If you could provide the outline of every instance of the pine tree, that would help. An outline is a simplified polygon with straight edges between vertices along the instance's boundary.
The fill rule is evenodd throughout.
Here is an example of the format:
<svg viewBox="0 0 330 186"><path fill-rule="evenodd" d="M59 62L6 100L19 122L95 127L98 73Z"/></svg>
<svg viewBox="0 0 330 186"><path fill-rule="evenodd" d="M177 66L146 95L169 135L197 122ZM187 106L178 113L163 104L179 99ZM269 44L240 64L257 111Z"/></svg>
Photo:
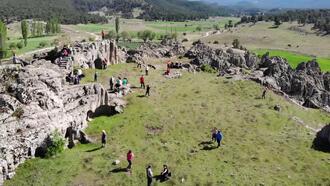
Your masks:
<svg viewBox="0 0 330 186"><path fill-rule="evenodd" d="M5 24L0 20L0 59L3 59L6 55L6 47L7 33L7 29Z"/></svg>
<svg viewBox="0 0 330 186"><path fill-rule="evenodd" d="M21 28L22 36L24 40L24 45L27 46L28 31L29 27L27 21L25 20L24 19L21 23Z"/></svg>
<svg viewBox="0 0 330 186"><path fill-rule="evenodd" d="M120 21L119 17L116 17L115 22L115 26L117 37L117 43L119 39L120 22Z"/></svg>

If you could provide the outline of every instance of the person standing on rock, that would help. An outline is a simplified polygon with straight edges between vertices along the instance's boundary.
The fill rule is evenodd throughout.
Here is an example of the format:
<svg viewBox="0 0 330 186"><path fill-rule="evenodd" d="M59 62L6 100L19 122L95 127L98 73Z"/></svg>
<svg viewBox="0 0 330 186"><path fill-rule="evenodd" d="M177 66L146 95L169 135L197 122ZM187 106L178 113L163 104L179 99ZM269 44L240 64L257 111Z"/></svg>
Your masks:
<svg viewBox="0 0 330 186"><path fill-rule="evenodd" d="M107 139L107 135L105 130L102 130L102 137L101 135L102 147L104 148L106 144Z"/></svg>
<svg viewBox="0 0 330 186"><path fill-rule="evenodd" d="M150 96L150 90L151 88L148 84L146 87L146 91L145 96Z"/></svg>
<svg viewBox="0 0 330 186"><path fill-rule="evenodd" d="M148 76L149 72L149 66L147 64L145 70L145 75Z"/></svg>
<svg viewBox="0 0 330 186"><path fill-rule="evenodd" d="M219 148L220 147L223 136L220 130L219 129L216 135L216 140L218 144L217 148Z"/></svg>
<svg viewBox="0 0 330 186"><path fill-rule="evenodd" d="M151 165L149 165L146 170L147 178L147 186L151 186L153 177L153 173L151 167Z"/></svg>
<svg viewBox="0 0 330 186"><path fill-rule="evenodd" d="M134 155L132 151L130 149L127 154L127 158L128 164L127 171L131 171L132 165L132 160L134 159Z"/></svg>
<svg viewBox="0 0 330 186"><path fill-rule="evenodd" d="M103 41L105 38L105 34L103 29L101 33L102 39Z"/></svg>
<svg viewBox="0 0 330 186"><path fill-rule="evenodd" d="M145 80L143 74L140 78L140 82L141 88L145 89Z"/></svg>

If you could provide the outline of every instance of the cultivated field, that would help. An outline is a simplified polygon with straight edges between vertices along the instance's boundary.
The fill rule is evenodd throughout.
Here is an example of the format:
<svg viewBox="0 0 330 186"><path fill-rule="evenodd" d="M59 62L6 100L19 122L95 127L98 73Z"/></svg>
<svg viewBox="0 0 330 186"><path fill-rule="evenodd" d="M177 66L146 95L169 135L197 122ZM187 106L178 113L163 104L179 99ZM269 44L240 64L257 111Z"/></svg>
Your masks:
<svg viewBox="0 0 330 186"><path fill-rule="evenodd" d="M152 85L151 97L143 97L144 90L133 89L133 93L126 97L129 104L124 113L110 117L99 117L90 122L89 127L86 131L96 142L88 145L79 145L72 150L68 150L54 158L48 159L33 159L20 166L14 179L7 181L5 185L56 185L94 185L146 185L145 169L148 164L152 164L153 170L156 175L160 172L163 164L168 164L173 176L171 180L158 185L309 185L330 185L330 159L328 154L310 149L315 135L311 130L296 122L297 118L307 125L313 128L319 128L329 122L329 115L319 110L306 109L290 103L280 96L270 93L265 100L260 99L262 87L250 81L234 81L216 77L215 74L201 73L194 74L184 73L181 79L167 80L161 74L165 68L164 63L161 70L152 71L150 76L146 77L146 83ZM109 70L99 71L101 83L108 87L108 79L110 75L127 77L132 84L138 86L138 78L141 73L133 64L112 65ZM214 144L210 144L210 129L218 126L223 132L224 136L223 145L218 149L214 149ZM136 157L133 163L132 175L125 172L111 172L127 166L125 158L126 152L130 149L134 151ZM100 149L100 135L103 128L108 134L108 144L106 148ZM87 70L85 83L91 82L95 70ZM277 103L282 107L282 111L278 112L272 109ZM117 159L122 162L116 166L111 163Z"/></svg>

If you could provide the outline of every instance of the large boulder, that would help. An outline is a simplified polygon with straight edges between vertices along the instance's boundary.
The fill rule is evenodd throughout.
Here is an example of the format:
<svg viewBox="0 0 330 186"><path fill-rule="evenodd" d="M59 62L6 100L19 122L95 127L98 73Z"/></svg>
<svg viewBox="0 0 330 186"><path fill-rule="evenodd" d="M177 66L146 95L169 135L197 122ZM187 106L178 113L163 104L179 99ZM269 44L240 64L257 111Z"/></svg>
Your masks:
<svg viewBox="0 0 330 186"><path fill-rule="evenodd" d="M314 139L313 146L314 149L326 152L330 152L330 124L328 125L327 125L323 128L316 134L316 138Z"/></svg>

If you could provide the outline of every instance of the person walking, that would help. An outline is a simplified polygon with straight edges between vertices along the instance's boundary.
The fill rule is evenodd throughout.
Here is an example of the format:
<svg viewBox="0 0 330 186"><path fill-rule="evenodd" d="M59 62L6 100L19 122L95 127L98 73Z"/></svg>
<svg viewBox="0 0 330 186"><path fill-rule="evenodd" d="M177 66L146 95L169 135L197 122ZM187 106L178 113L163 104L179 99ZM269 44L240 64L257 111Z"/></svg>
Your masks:
<svg viewBox="0 0 330 186"><path fill-rule="evenodd" d="M145 89L145 80L143 74L140 78L140 82L141 88Z"/></svg>
<svg viewBox="0 0 330 186"><path fill-rule="evenodd" d="M153 173L151 167L151 165L149 165L146 170L147 178L147 186L151 186L153 177Z"/></svg>
<svg viewBox="0 0 330 186"><path fill-rule="evenodd" d="M134 159L134 155L132 151L130 149L127 154L127 160L128 162L127 171L131 171L132 165L132 160Z"/></svg>
<svg viewBox="0 0 330 186"><path fill-rule="evenodd" d="M148 76L149 70L149 66L147 64L145 70L145 75Z"/></svg>
<svg viewBox="0 0 330 186"><path fill-rule="evenodd" d="M219 129L216 135L216 140L218 144L217 148L219 148L220 147L223 136L220 130Z"/></svg>
<svg viewBox="0 0 330 186"><path fill-rule="evenodd" d="M150 91L151 87L148 85L147 84L145 96L150 96Z"/></svg>
<svg viewBox="0 0 330 186"><path fill-rule="evenodd" d="M262 99L266 99L267 87L265 87L262 94Z"/></svg>
<svg viewBox="0 0 330 186"><path fill-rule="evenodd" d="M98 75L96 71L95 70L94 78L94 82L97 82L98 78Z"/></svg>
<svg viewBox="0 0 330 186"><path fill-rule="evenodd" d="M105 130L102 130L102 137L101 135L102 147L104 148L106 144L107 139L107 135Z"/></svg>

